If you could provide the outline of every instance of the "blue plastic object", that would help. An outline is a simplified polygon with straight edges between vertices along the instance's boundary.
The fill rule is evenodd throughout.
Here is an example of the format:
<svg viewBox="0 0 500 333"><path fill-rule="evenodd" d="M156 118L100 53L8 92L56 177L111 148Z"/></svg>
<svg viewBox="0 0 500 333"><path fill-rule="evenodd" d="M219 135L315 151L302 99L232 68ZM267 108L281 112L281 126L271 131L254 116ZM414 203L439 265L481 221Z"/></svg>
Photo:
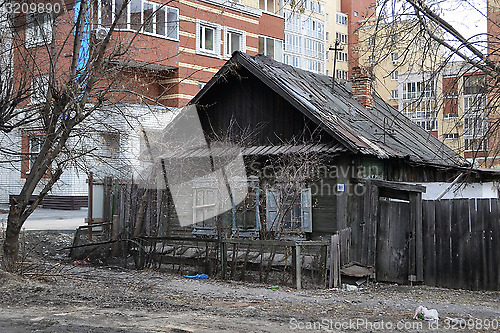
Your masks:
<svg viewBox="0 0 500 333"><path fill-rule="evenodd" d="M207 274L199 274L192 276L186 275L182 276L185 278L192 279L207 279L209 278Z"/></svg>

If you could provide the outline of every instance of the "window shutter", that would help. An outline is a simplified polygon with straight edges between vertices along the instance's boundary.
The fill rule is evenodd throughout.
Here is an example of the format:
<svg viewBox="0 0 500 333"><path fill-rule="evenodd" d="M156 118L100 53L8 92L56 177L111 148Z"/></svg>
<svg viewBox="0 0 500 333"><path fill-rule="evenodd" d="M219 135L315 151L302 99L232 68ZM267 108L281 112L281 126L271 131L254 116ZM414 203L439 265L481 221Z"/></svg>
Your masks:
<svg viewBox="0 0 500 333"><path fill-rule="evenodd" d="M266 190L266 222L267 230L271 230L276 229L276 225L278 222L278 192L274 190L268 190L270 189Z"/></svg>
<svg viewBox="0 0 500 333"><path fill-rule="evenodd" d="M312 219L311 196L311 190L312 189L308 188L307 189L303 189L301 192L301 211L302 219L301 217L302 227L302 231L305 232L312 232Z"/></svg>

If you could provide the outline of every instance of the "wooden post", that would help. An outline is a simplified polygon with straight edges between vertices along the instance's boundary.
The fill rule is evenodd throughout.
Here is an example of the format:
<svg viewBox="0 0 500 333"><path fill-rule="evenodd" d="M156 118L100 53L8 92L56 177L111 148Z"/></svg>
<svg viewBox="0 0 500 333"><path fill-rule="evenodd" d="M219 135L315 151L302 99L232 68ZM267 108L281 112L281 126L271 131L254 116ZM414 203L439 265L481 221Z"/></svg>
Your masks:
<svg viewBox="0 0 500 333"><path fill-rule="evenodd" d="M92 225L93 221L93 172L91 172L90 171L88 180L89 186L88 193L88 222L87 220L88 225ZM92 241L92 230L91 226L88 230L88 235L89 241Z"/></svg>
<svg viewBox="0 0 500 333"><path fill-rule="evenodd" d="M330 267L329 284L329 288L334 288L338 287L341 283L340 270L340 247L339 236L340 235L336 234L331 236L330 251Z"/></svg>
<svg viewBox="0 0 500 333"><path fill-rule="evenodd" d="M119 228L118 224L119 222L118 215L113 215L112 232L112 240L115 241L112 246L112 256L116 257L118 254L119 247L118 246L118 242L115 242L118 240Z"/></svg>
<svg viewBox="0 0 500 333"><path fill-rule="evenodd" d="M224 281L226 279L227 273L227 244L223 238L221 241L220 239L220 245L221 265L221 277Z"/></svg>
<svg viewBox="0 0 500 333"><path fill-rule="evenodd" d="M300 245L296 243L295 246L295 257L296 261L295 265L296 271L296 288L297 290L301 290L301 250Z"/></svg>

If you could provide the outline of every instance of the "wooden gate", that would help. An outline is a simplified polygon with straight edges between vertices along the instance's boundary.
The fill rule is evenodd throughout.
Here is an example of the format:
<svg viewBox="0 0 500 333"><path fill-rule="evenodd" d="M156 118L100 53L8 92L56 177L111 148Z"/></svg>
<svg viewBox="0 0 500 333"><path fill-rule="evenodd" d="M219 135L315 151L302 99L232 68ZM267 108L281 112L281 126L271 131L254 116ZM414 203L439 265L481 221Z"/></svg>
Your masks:
<svg viewBox="0 0 500 333"><path fill-rule="evenodd" d="M400 283L408 283L409 257L409 246L411 233L410 230L410 203L401 201L391 201L379 199L379 216L377 228L377 247L376 270L377 280L380 281Z"/></svg>

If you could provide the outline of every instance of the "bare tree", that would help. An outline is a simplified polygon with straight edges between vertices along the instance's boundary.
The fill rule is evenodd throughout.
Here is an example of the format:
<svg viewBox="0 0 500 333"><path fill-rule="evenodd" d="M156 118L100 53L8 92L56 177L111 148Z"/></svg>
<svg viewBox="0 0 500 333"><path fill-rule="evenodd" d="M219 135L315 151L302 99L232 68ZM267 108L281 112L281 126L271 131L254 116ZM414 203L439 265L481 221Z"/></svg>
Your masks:
<svg viewBox="0 0 500 333"><path fill-rule="evenodd" d="M430 134L437 135L458 152L473 160L482 159L480 165L489 166L496 164L499 153L498 128L498 79L500 72L498 64L498 32L498 10L500 6L498 2L490 1L487 20L491 31L466 37L451 23L443 18L447 11L456 10L457 16L464 15L464 20L470 20L463 11L464 7L481 12L474 1L459 0L455 1L383 0L377 2L377 14L364 21L360 29L360 57L365 65L377 74L377 91L392 98L391 103L428 130ZM411 73L421 75L420 79L412 78L418 85L415 92L412 85L405 86L405 82ZM400 84L399 92L393 88L387 88L390 84L387 80L399 80ZM464 112L450 111L459 108ZM419 116L425 113L428 118ZM394 104L398 99L402 102Z"/></svg>
<svg viewBox="0 0 500 333"><path fill-rule="evenodd" d="M145 79L137 76L137 70L148 65L133 60L136 53L145 51L134 45L141 27L151 23L154 12L141 23L134 33L120 33L121 17L126 15L128 1L116 1L123 5L108 13L99 11L97 1L83 0L76 2L47 3L29 2L17 8L15 2L8 0L2 1L0 16L1 23L0 72L0 133L5 138L14 131L28 130L38 141L38 151L34 155L2 145L1 154L10 158L10 163L20 163L26 178L21 190L10 205L4 244L3 268L11 272L15 267L19 234L24 223L60 179L64 171L72 165L84 166L87 157L96 151L95 139L107 140L101 133L119 133L124 126L118 126L118 116L126 123L125 108L103 108L107 104L130 101L155 104L155 100L140 92L149 82ZM157 11L170 2L166 2ZM152 49L158 45L149 45Z"/></svg>

